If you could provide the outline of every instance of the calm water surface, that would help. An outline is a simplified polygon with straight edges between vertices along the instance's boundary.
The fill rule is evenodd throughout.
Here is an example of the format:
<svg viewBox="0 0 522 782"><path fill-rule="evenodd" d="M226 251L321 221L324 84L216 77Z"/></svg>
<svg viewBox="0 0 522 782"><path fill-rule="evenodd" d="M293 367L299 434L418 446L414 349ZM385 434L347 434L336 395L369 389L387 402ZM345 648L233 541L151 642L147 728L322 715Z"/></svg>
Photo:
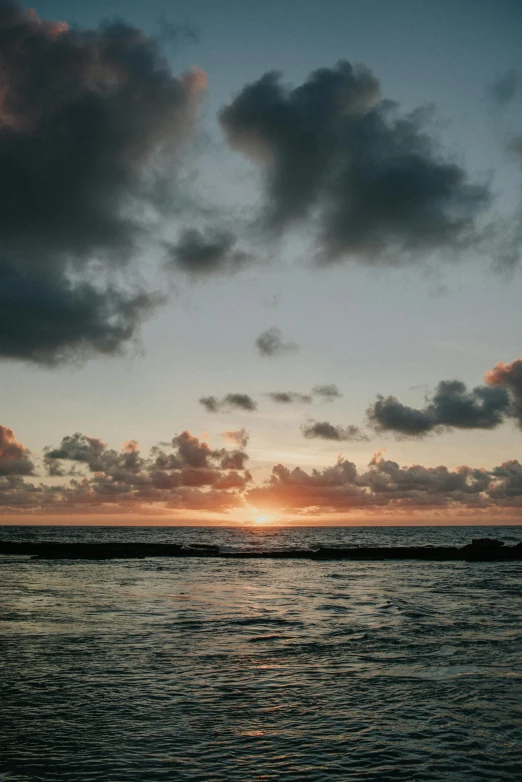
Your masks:
<svg viewBox="0 0 522 782"><path fill-rule="evenodd" d="M97 562L35 560L0 558L0 620L2 655L0 780L110 781L137 780L200 780L204 782L253 782L259 780L522 780L522 563L335 562L205 559L155 559ZM0 528L0 539L150 540L218 543L228 548L273 548L340 543L465 543L474 537L494 534L507 542L522 541L522 528L443 528L280 530Z"/></svg>

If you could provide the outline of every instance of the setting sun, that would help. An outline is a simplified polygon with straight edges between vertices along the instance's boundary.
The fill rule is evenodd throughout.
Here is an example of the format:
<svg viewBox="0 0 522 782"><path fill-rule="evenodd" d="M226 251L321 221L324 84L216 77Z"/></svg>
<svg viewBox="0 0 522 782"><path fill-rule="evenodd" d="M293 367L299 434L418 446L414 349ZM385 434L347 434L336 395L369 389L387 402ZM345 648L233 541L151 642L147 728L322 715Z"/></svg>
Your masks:
<svg viewBox="0 0 522 782"><path fill-rule="evenodd" d="M276 523L276 518L273 514L259 513L256 511L254 511L252 518L253 523L257 525L271 524Z"/></svg>

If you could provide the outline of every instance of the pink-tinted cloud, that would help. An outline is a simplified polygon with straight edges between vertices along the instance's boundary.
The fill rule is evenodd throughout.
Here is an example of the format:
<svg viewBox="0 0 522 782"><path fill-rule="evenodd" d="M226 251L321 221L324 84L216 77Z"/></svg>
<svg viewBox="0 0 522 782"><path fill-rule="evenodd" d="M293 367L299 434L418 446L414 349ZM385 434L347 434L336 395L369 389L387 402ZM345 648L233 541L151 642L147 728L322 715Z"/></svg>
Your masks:
<svg viewBox="0 0 522 782"><path fill-rule="evenodd" d="M34 467L29 457L29 452L22 443L18 442L12 429L4 426L0 425L0 476L15 475L31 475L34 471Z"/></svg>
<svg viewBox="0 0 522 782"><path fill-rule="evenodd" d="M228 430L221 434L227 441L239 447L244 448L248 445L249 436L246 429L242 428L237 430Z"/></svg>
<svg viewBox="0 0 522 782"><path fill-rule="evenodd" d="M127 453L138 453L140 449L139 450L139 445L137 441L133 440L123 441L122 447L123 451Z"/></svg>
<svg viewBox="0 0 522 782"><path fill-rule="evenodd" d="M516 359L510 363L498 362L493 368L485 373L485 381L489 384L503 387L511 394L513 402L513 414L517 419L519 426L522 426L522 359Z"/></svg>
<svg viewBox="0 0 522 782"><path fill-rule="evenodd" d="M191 94L195 95L205 90L208 85L208 75L203 69L198 66L191 66L191 68L182 75L181 78L187 89Z"/></svg>

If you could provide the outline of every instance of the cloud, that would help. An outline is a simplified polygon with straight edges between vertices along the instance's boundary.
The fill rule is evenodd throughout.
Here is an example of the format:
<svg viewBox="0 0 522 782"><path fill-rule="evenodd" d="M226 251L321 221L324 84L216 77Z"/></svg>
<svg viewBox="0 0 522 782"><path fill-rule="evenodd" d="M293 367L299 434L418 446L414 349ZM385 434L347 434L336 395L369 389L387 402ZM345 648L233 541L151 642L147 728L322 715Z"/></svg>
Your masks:
<svg viewBox="0 0 522 782"><path fill-rule="evenodd" d="M241 428L237 430L228 430L221 434L225 439L238 447L245 448L247 445L249 440L249 436L245 428Z"/></svg>
<svg viewBox="0 0 522 782"><path fill-rule="evenodd" d="M186 430L172 439L172 446L178 449L178 457L183 465L188 465L195 468L209 467L209 463L216 455L205 442L201 442L197 437L193 436Z"/></svg>
<svg viewBox="0 0 522 782"><path fill-rule="evenodd" d="M464 383L458 380L441 381L433 394L426 397L426 405L421 408L414 408L403 404L396 397L379 395L374 403L367 409L367 417L372 427L379 432L392 432L405 437L416 437L431 433L439 433L452 429L494 429L507 420L514 419L522 428L522 359L517 359L510 363L499 362L484 374L486 385L476 386L469 391Z"/></svg>
<svg viewBox="0 0 522 782"><path fill-rule="evenodd" d="M230 231L210 230L203 232L197 229L190 228L183 231L177 244L168 246L169 261L167 265L178 269L194 276L201 276L216 273L232 273L239 270L251 261L252 257L246 252L234 249L237 239Z"/></svg>
<svg viewBox="0 0 522 782"><path fill-rule="evenodd" d="M140 449L137 440L129 440L122 443L122 451L129 453L138 453Z"/></svg>
<svg viewBox="0 0 522 782"><path fill-rule="evenodd" d="M335 384L328 384L326 385L316 385L312 390L312 394L319 397L324 401L331 401L342 396L341 392L339 390Z"/></svg>
<svg viewBox="0 0 522 782"><path fill-rule="evenodd" d="M312 399L311 395L303 394L296 392L270 392L266 394L273 402L280 404L302 403L304 404L311 403Z"/></svg>
<svg viewBox="0 0 522 782"><path fill-rule="evenodd" d="M448 511L454 513L461 511L486 512L494 515L513 509L518 516L522 509L522 466L515 460L489 470L464 465L452 470L445 466L425 467L418 464L404 467L377 454L371 460L366 470L359 473L353 463L340 457L335 466L307 472L298 467L292 470L283 465L274 466L271 476L264 486L252 488L245 494L247 501L259 507L281 508L299 513L328 513L373 510L392 513L397 517L402 513L423 510Z"/></svg>
<svg viewBox="0 0 522 782"><path fill-rule="evenodd" d="M13 492L18 492L19 505L25 507L32 497L33 505L39 493L41 505L70 506L72 511L96 510L102 512L116 505L121 512L155 507L157 513L169 507L182 509L203 508L221 511L241 504L241 493L252 479L245 467L249 455L239 450L214 449L185 429L162 446L154 446L147 457L141 455L136 441L125 441L122 451L111 450L101 439L78 433L64 437L58 447L45 448L44 460L48 473L58 478L70 477L69 483L40 489L33 487L29 496L27 486L0 484L0 503L4 488L13 505Z"/></svg>
<svg viewBox="0 0 522 782"><path fill-rule="evenodd" d="M301 430L304 436L308 439L321 439L339 441L346 441L365 442L369 440L368 436L357 426L351 425L345 427L333 425L326 421L322 422L311 420L302 426Z"/></svg>
<svg viewBox="0 0 522 782"><path fill-rule="evenodd" d="M305 394L297 392L287 391L283 391L270 392L266 394L273 402L280 404L293 404L291 403L307 404L312 403L315 396L324 401L332 401L336 398L342 396L337 387L332 383L327 385L318 385L313 388L310 394Z"/></svg>
<svg viewBox="0 0 522 782"><path fill-rule="evenodd" d="M29 452L22 443L18 442L12 429L4 426L0 425L0 476L15 476L32 475L34 472L34 466L30 458Z"/></svg>
<svg viewBox="0 0 522 782"><path fill-rule="evenodd" d="M110 285L100 286L86 282L73 283L63 275L50 277L37 271L20 271L14 265L0 263L0 357L27 360L50 366L72 359L83 358L96 354L111 356L121 353L125 344L136 337L140 325L163 300L162 295L140 291L132 292Z"/></svg>
<svg viewBox="0 0 522 782"><path fill-rule="evenodd" d="M24 514L114 514L135 513L159 515L192 510L223 513L252 506L299 514L323 514L371 511L395 515L420 511L447 512L451 520L458 514L517 517L522 513L522 465L516 460L510 460L489 469L464 465L452 470L444 465L428 467L417 464L402 466L376 452L365 469L358 470L353 462L341 457L331 466L309 471L280 464L274 464L269 480L255 486L246 467L248 456L243 450L214 448L185 429L165 443L153 447L148 454L141 454L135 441L126 441L121 452L110 448L103 440L80 433L65 436L58 446L45 448L44 459L49 474L57 478L53 484L36 482L28 477L34 473L28 451L7 427L0 427L0 513L5 515Z"/></svg>
<svg viewBox="0 0 522 782"><path fill-rule="evenodd" d="M485 185L471 183L464 168L445 157L428 131L429 114L424 109L401 115L398 105L381 97L379 82L368 68L341 60L335 67L316 70L301 86L293 87L282 84L280 73L270 72L245 87L220 113L221 126L230 146L250 158L263 172L265 184L264 226L272 233L279 234L304 222L314 230L318 245L318 259L332 261L348 257L363 262L382 262L400 264L418 260L421 254L439 250L456 251L474 244L477 240L476 219L490 202L490 191Z"/></svg>
<svg viewBox="0 0 522 782"><path fill-rule="evenodd" d="M198 400L206 409L209 412L214 413L223 411L228 412L235 410L242 410L251 412L257 410L257 402L251 398L248 394L236 393L229 393L219 401L215 396L202 397Z"/></svg>
<svg viewBox="0 0 522 782"><path fill-rule="evenodd" d="M183 144L191 134L204 77L197 69L178 77L172 75L156 41L140 30L122 22L110 22L89 30L69 29L65 23L44 21L12 0L0 0L0 70L3 78L0 111L0 357L50 364L98 353L113 355L134 338L141 322L162 299L133 285L130 260L136 258L145 240L152 240L150 215L158 213L170 198L170 186Z"/></svg>
<svg viewBox="0 0 522 782"><path fill-rule="evenodd" d="M204 406L207 412L214 413L218 412L221 408L222 403L214 396L208 396L206 397L201 397L198 402L203 406Z"/></svg>
<svg viewBox="0 0 522 782"><path fill-rule="evenodd" d="M246 470L246 463L250 457L243 450L235 450L233 451L226 451L221 454L220 467L223 470Z"/></svg>
<svg viewBox="0 0 522 782"><path fill-rule="evenodd" d="M98 438L86 436L80 432L64 437L59 446L55 448L49 447L44 450L44 463L50 476L78 475L78 466L83 465L91 472L100 473L118 470L133 473L139 472L143 463L136 441L125 442L121 454L112 449L108 449L106 444Z"/></svg>
<svg viewBox="0 0 522 782"><path fill-rule="evenodd" d="M497 77L492 84L488 85L487 90L487 94L497 106L503 108L512 102L520 86L520 76L514 69L510 69Z"/></svg>
<svg viewBox="0 0 522 782"><path fill-rule="evenodd" d="M291 352L299 351L298 345L293 341L285 342L283 340L282 333L280 329L276 327L271 327L256 338L256 344L258 351L261 356L268 357L279 356Z"/></svg>
<svg viewBox="0 0 522 782"><path fill-rule="evenodd" d="M516 419L519 426L522 427L522 359L517 359L510 363L498 362L494 368L485 373L485 379L487 383L506 389L511 396L512 402L511 413Z"/></svg>
<svg viewBox="0 0 522 782"><path fill-rule="evenodd" d="M439 382L434 394L428 401L424 408L418 409L404 405L392 396L384 397L379 395L376 402L369 407L367 413L371 425L379 432L392 431L404 436L421 436L431 432L440 432L451 428L464 429L492 429L498 426L509 416L511 403L509 395L504 389L485 386L478 386L468 391L465 384L457 380Z"/></svg>

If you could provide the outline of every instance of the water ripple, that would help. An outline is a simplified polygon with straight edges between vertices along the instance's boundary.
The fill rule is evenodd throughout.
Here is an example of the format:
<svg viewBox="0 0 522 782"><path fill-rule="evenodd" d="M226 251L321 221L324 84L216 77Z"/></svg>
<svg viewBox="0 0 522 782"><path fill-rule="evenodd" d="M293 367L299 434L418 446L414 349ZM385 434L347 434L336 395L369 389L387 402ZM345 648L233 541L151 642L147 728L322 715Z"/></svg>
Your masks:
<svg viewBox="0 0 522 782"><path fill-rule="evenodd" d="M121 782L139 780L187 780L214 782L368 780L447 781L522 779L520 752L522 736L522 604L522 562L500 566L494 563L346 562L256 561L254 569L244 563L194 559L188 560L85 562L11 560L3 563L0 617L3 674L0 680L2 745L0 782Z"/></svg>

